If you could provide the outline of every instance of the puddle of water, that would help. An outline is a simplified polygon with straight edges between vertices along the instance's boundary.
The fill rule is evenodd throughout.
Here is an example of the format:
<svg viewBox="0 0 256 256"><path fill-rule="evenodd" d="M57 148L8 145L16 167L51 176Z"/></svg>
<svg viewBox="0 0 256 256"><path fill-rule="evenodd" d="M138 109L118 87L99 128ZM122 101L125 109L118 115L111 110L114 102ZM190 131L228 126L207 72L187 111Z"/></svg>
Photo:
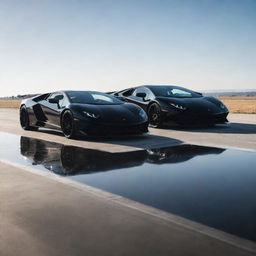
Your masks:
<svg viewBox="0 0 256 256"><path fill-rule="evenodd" d="M256 200L255 196L256 174L256 153L236 150L207 147L192 145L184 145L172 147L123 153L110 153L54 143L25 137L21 137L0 132L0 158L6 159L13 162L29 165L44 171L49 171L66 177L125 197L172 213L256 242Z"/></svg>

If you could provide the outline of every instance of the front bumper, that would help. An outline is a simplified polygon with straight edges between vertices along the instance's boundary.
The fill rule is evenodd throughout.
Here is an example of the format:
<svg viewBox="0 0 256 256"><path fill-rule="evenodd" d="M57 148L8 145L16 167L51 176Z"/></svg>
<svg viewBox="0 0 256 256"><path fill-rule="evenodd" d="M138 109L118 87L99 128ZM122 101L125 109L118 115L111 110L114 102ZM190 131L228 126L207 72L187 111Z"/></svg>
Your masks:
<svg viewBox="0 0 256 256"><path fill-rule="evenodd" d="M133 125L127 124L108 124L104 123L90 122L79 120L75 120L77 131L81 132L82 134L93 135L117 135L134 134L138 134L147 133L148 131L148 122L146 122L138 124L131 124Z"/></svg>
<svg viewBox="0 0 256 256"><path fill-rule="evenodd" d="M227 117L229 113L230 112L224 112L226 113L208 114L201 114L181 113L174 115L173 115L169 113L165 113L165 115L163 121L166 123L174 123L180 125L184 125L191 124L189 125L209 124L219 124L223 123L228 122Z"/></svg>

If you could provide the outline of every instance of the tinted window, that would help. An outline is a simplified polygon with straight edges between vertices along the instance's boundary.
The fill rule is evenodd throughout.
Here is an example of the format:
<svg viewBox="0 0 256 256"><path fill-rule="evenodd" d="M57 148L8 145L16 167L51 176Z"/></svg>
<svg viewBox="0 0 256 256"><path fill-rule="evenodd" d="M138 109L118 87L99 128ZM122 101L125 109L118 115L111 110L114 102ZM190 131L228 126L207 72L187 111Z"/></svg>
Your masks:
<svg viewBox="0 0 256 256"><path fill-rule="evenodd" d="M55 92L55 93L50 94L48 98L47 97L47 101L49 101L49 99L58 99L59 101L58 107L65 107L64 104L66 99L65 98L63 94L59 92ZM49 103L52 104L57 104L55 103Z"/></svg>
<svg viewBox="0 0 256 256"><path fill-rule="evenodd" d="M139 98L135 95L138 93L144 93L146 94L146 98L145 96L144 100L150 100L154 99L154 95L148 88L142 87L140 88L135 89L133 93L132 94L133 96Z"/></svg>
<svg viewBox="0 0 256 256"><path fill-rule="evenodd" d="M62 99L60 104L61 108L65 108L69 103L69 101L67 97L67 96L64 95L63 101Z"/></svg>
<svg viewBox="0 0 256 256"><path fill-rule="evenodd" d="M84 91L70 91L65 93L69 96L69 98L71 103L87 104L102 105L108 105L123 104L123 102L114 97L114 96L98 92Z"/></svg>
<svg viewBox="0 0 256 256"><path fill-rule="evenodd" d="M63 95L62 93L57 92L50 94L50 95L47 99L47 100L51 99L55 99L62 100L64 96Z"/></svg>
<svg viewBox="0 0 256 256"><path fill-rule="evenodd" d="M142 88L137 88L137 90L136 88L132 94L134 96L136 96L137 93L146 93L144 89Z"/></svg>
<svg viewBox="0 0 256 256"><path fill-rule="evenodd" d="M152 92L157 96L168 97L183 98L187 98L199 97L203 96L201 95L200 94L184 88L173 86L154 86L156 87L151 87Z"/></svg>
<svg viewBox="0 0 256 256"><path fill-rule="evenodd" d="M135 89L130 89L122 93L124 97L125 96L131 96L134 90Z"/></svg>

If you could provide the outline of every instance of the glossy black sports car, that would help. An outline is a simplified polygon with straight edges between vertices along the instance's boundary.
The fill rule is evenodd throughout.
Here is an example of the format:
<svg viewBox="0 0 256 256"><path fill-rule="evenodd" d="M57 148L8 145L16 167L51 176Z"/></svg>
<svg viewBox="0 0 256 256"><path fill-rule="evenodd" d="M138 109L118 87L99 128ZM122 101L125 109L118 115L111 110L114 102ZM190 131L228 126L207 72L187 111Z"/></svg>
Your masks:
<svg viewBox="0 0 256 256"><path fill-rule="evenodd" d="M67 138L71 138L80 133L86 135L101 135L124 134L140 134L148 131L148 117L144 110L138 106L134 104L125 103L113 96L99 92L89 91L61 91L57 92L44 94L27 99L22 102L20 108L20 123L23 129L28 130L35 130L41 127L62 130L64 134Z"/></svg>
<svg viewBox="0 0 256 256"><path fill-rule="evenodd" d="M152 127L160 127L163 123L178 124L182 125L189 124L214 124L227 122L227 116L229 112L226 106L219 100L217 98L204 96L200 93L178 86L168 86L147 85L138 87L126 89L112 94L116 97L127 102L134 103L143 108L147 113L149 118L149 122Z"/></svg>

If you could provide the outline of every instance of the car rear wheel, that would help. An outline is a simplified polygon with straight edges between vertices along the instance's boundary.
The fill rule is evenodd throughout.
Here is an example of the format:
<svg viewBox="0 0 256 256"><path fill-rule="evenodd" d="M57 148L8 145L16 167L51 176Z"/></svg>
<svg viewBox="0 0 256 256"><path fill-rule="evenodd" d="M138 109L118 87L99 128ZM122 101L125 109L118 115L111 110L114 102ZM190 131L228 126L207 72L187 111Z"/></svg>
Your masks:
<svg viewBox="0 0 256 256"><path fill-rule="evenodd" d="M150 105L148 111L149 125L154 128L158 128L161 127L162 123L162 115L160 106L156 103L154 103Z"/></svg>
<svg viewBox="0 0 256 256"><path fill-rule="evenodd" d="M21 127L25 130L37 130L38 128L39 127L30 126L29 115L27 110L25 106L22 106L20 109L20 123Z"/></svg>
<svg viewBox="0 0 256 256"><path fill-rule="evenodd" d="M64 136L70 139L76 137L76 131L74 121L73 115L72 115L71 111L67 110L69 111L65 111L62 117L61 122L61 126Z"/></svg>

